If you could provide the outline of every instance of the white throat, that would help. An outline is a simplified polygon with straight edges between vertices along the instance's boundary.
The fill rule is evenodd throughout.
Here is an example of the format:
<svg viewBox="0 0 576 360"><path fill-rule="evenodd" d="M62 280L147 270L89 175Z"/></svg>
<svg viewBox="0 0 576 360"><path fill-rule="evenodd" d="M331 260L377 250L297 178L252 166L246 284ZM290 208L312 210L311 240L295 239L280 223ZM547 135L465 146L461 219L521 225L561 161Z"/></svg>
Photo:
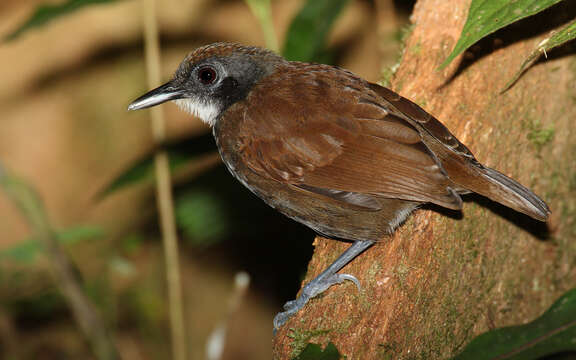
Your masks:
<svg viewBox="0 0 576 360"><path fill-rule="evenodd" d="M201 119L205 123L212 127L215 123L219 114L219 110L217 106L212 103L199 101L191 98L186 98L182 99L173 100L181 109Z"/></svg>

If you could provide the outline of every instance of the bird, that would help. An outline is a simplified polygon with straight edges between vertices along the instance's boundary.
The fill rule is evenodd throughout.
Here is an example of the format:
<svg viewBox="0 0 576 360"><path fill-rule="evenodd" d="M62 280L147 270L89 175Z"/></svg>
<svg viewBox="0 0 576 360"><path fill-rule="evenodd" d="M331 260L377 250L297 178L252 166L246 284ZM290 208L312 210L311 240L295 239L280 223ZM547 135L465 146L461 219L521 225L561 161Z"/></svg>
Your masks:
<svg viewBox="0 0 576 360"><path fill-rule="evenodd" d="M452 210L462 210L462 195L476 193L544 223L551 213L547 204L526 187L497 171L481 164L468 149L438 120L416 104L387 88L363 79L347 70L330 65L289 61L267 49L233 43L218 42L197 48L184 58L171 80L136 99L128 106L128 110L139 110L172 101L210 126L223 162L231 174L248 189L270 206L288 217L307 226L323 237L351 242L350 246L330 265L303 288L296 300L288 301L273 320L274 329L280 328L312 299L332 286L348 280L361 287L355 275L339 273L348 263L374 244L392 234L415 209L428 202Z"/></svg>

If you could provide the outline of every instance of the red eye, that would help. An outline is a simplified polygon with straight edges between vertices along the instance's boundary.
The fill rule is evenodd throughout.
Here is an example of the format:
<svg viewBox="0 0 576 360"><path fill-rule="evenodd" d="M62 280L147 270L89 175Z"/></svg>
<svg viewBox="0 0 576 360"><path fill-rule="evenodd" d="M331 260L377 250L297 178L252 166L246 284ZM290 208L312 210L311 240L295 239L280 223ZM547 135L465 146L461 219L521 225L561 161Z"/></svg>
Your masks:
<svg viewBox="0 0 576 360"><path fill-rule="evenodd" d="M198 70L198 77L201 82L206 85L211 84L216 78L216 72L213 68L209 67L204 67Z"/></svg>

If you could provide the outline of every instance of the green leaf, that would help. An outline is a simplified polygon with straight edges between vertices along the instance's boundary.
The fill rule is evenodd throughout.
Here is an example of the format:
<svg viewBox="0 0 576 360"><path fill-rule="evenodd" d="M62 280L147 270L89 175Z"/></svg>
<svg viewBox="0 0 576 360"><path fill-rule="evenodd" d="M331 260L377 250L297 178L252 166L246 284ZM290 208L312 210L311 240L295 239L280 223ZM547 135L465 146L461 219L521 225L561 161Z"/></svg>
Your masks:
<svg viewBox="0 0 576 360"><path fill-rule="evenodd" d="M270 0L245 0L250 9L260 23L265 37L266 45L268 48L275 52L279 51L277 39L272 20L270 2Z"/></svg>
<svg viewBox="0 0 576 360"><path fill-rule="evenodd" d="M534 50L530 53L512 79L507 83L502 91L503 92L509 89L529 67L537 61L542 55L547 56L547 52L576 38L576 20L559 30L553 33L548 37L539 43Z"/></svg>
<svg viewBox="0 0 576 360"><path fill-rule="evenodd" d="M20 263L31 263L35 260L37 255L40 251L40 244L37 242L28 240L22 243L11 247L0 252L0 259L5 259L14 261Z"/></svg>
<svg viewBox="0 0 576 360"><path fill-rule="evenodd" d="M42 250L41 244L36 239L32 238L24 241L19 244L4 250L0 252L0 260L4 259L14 261L20 263L33 263ZM81 241L102 237L104 234L103 230L99 227L86 225L72 227L56 232L55 236L60 243L68 245L76 244Z"/></svg>
<svg viewBox="0 0 576 360"><path fill-rule="evenodd" d="M186 193L177 197L175 207L176 218L178 225L183 231L185 235L194 245L207 246L219 242L227 233L228 222L225 215L225 206L220 198L215 194L203 189L197 189Z"/></svg>
<svg viewBox="0 0 576 360"><path fill-rule="evenodd" d="M308 62L317 60L324 49L326 38L334 22L338 17L349 0L307 0L306 3L293 20L289 28L282 53L287 60L304 61Z"/></svg>
<svg viewBox="0 0 576 360"><path fill-rule="evenodd" d="M22 24L15 30L5 37L4 41L12 41L27 31L34 28L42 26L53 20L73 12L88 5L114 2L115 0L68 0L67 2L56 5L42 5L38 6L33 14Z"/></svg>
<svg viewBox="0 0 576 360"><path fill-rule="evenodd" d="M189 165L194 165L196 159L200 159L202 156L215 151L214 141L209 133L203 136L192 138L186 138L177 143L163 145L163 150L168 153L170 170L173 174L177 174L181 171L185 170ZM154 159L155 151L147 154L132 164L124 171L109 183L96 197L100 199L126 187L142 183L152 183L155 177L154 164Z"/></svg>
<svg viewBox="0 0 576 360"><path fill-rule="evenodd" d="M330 342L323 351L320 345L316 344L309 343L304 349L297 357L291 360L338 360L342 358L340 353L332 342Z"/></svg>
<svg viewBox="0 0 576 360"><path fill-rule="evenodd" d="M75 244L81 241L98 238L104 237L104 232L101 227L90 225L80 225L78 226L74 226L57 232L56 235L58 239L62 244L71 245Z"/></svg>
<svg viewBox="0 0 576 360"><path fill-rule="evenodd" d="M444 62L440 65L440 69L445 68L453 59L479 40L496 31L514 22L542 11L561 1L559 0L472 0L469 10L467 19L459 39L451 53Z"/></svg>
<svg viewBox="0 0 576 360"><path fill-rule="evenodd" d="M154 166L154 154L148 154L145 158L140 160L131 166L116 178L100 193L99 197L104 197L110 194L126 187L140 183L152 183L155 177ZM172 174L194 159L184 154L173 152L169 152L169 164Z"/></svg>
<svg viewBox="0 0 576 360"><path fill-rule="evenodd" d="M502 328L480 335L475 339L457 356L452 360L497 359L512 359L521 360L538 359L542 357L568 351L576 351L576 288L568 292L553 304L541 317L526 325Z"/></svg>

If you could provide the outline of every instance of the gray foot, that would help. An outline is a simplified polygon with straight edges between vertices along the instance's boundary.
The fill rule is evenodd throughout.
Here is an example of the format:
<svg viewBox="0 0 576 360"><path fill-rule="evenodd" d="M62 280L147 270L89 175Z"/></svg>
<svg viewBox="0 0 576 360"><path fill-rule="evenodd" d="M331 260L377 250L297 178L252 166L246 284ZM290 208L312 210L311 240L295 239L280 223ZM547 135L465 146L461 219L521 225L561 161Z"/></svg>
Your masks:
<svg viewBox="0 0 576 360"><path fill-rule="evenodd" d="M347 280L354 282L360 292L361 289L360 284L357 278L349 274L329 274L329 276L322 276L327 274L321 274L306 285L304 287L299 297L294 300L286 302L283 307L285 311L277 314L274 319L274 329L278 329L291 317L306 305L309 300L325 291L333 285L340 284Z"/></svg>
<svg viewBox="0 0 576 360"><path fill-rule="evenodd" d="M374 243L373 241L356 241L320 274L303 288L300 296L295 300L287 302L284 306L285 311L276 315L274 319L274 332L288 320L293 315L305 306L308 301L315 296L323 292L333 285L342 283L346 280L354 282L360 291L360 285L358 280L353 276L349 274L336 274L342 268Z"/></svg>

